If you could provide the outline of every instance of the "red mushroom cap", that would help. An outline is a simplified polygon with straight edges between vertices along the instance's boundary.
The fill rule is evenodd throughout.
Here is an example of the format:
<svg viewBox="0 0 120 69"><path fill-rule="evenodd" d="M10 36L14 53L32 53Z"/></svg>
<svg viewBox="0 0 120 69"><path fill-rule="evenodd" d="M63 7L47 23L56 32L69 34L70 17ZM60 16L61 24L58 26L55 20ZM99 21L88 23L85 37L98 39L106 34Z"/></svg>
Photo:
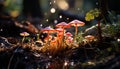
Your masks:
<svg viewBox="0 0 120 69"><path fill-rule="evenodd" d="M58 24L57 23L56 27L63 28L70 28L70 25L65 22L62 22Z"/></svg>
<svg viewBox="0 0 120 69"><path fill-rule="evenodd" d="M74 36L69 32L67 32L66 34L65 32L65 36L72 37L70 36Z"/></svg>
<svg viewBox="0 0 120 69"><path fill-rule="evenodd" d="M61 28L56 28L58 29L55 29L58 34L62 33L63 31L65 34L66 30Z"/></svg>
<svg viewBox="0 0 120 69"><path fill-rule="evenodd" d="M69 23L71 26L84 26L86 24L83 22L78 20L74 20Z"/></svg>
<svg viewBox="0 0 120 69"><path fill-rule="evenodd" d="M55 29L58 35L61 36L63 35L63 32L67 32L65 30L61 28L56 28L58 29Z"/></svg>
<svg viewBox="0 0 120 69"><path fill-rule="evenodd" d="M69 43L73 42L73 38L72 37L68 37L66 41Z"/></svg>
<svg viewBox="0 0 120 69"><path fill-rule="evenodd" d="M59 33L60 32L63 32L65 30L61 28L56 28L58 29L54 29Z"/></svg>

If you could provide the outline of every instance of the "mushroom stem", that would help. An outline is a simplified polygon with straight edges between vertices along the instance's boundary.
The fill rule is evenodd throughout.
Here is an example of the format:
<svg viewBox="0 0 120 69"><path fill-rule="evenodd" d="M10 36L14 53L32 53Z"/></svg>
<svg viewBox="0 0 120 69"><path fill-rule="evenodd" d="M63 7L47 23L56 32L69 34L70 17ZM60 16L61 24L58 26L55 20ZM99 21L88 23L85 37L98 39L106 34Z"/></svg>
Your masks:
<svg viewBox="0 0 120 69"><path fill-rule="evenodd" d="M50 33L48 31L48 35L47 37L49 40Z"/></svg>
<svg viewBox="0 0 120 69"><path fill-rule="evenodd" d="M49 39L50 33L48 31L48 34L46 38L48 39L47 42L48 46L49 44Z"/></svg>
<svg viewBox="0 0 120 69"><path fill-rule="evenodd" d="M25 36L23 36L22 41L22 45L25 39Z"/></svg>
<svg viewBox="0 0 120 69"><path fill-rule="evenodd" d="M40 40L40 36L39 38L40 34L37 34L37 40Z"/></svg>
<svg viewBox="0 0 120 69"><path fill-rule="evenodd" d="M63 45L64 39L64 29L63 27L63 32L61 42L61 47Z"/></svg>
<svg viewBox="0 0 120 69"><path fill-rule="evenodd" d="M60 48L62 44L62 36L64 35L60 35L60 31L57 35L57 47ZM62 33L63 33L63 32L62 31Z"/></svg>
<svg viewBox="0 0 120 69"><path fill-rule="evenodd" d="M64 27L63 29L62 40L64 36Z"/></svg>
<svg viewBox="0 0 120 69"><path fill-rule="evenodd" d="M78 26L76 26L76 36L78 33Z"/></svg>
<svg viewBox="0 0 120 69"><path fill-rule="evenodd" d="M78 33L78 26L76 26L75 29L75 35L74 39L75 41Z"/></svg>

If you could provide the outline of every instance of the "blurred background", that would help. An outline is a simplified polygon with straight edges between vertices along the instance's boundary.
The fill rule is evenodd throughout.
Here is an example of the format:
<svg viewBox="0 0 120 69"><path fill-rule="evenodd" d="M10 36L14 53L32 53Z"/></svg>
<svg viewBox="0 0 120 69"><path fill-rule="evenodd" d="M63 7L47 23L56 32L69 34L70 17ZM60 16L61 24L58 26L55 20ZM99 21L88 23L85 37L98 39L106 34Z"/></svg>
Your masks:
<svg viewBox="0 0 120 69"><path fill-rule="evenodd" d="M76 19L86 22L87 25L88 21L85 20L85 14L91 10L97 8L101 9L102 10L102 14L106 17L107 20L110 24L110 20L107 16L109 15L106 15L111 13L111 12L115 14L115 17L119 17L120 11L120 7L119 9L120 4L120 0L0 0L0 6L1 4L0 8L1 14L4 10L5 15L6 13L8 14L18 21L22 22L23 21L27 20L31 21L37 26L39 26L35 24L39 24L38 23L41 25L42 24L46 26L47 25L53 25L62 21L69 22L73 20L74 19ZM93 23L96 21L91 22Z"/></svg>

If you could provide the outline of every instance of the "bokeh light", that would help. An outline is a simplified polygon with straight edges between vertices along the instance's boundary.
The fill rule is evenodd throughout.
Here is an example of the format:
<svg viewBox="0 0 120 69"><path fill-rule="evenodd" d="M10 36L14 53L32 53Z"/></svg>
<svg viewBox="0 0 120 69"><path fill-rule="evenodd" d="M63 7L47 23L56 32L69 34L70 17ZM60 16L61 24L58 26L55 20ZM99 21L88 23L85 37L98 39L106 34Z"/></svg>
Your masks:
<svg viewBox="0 0 120 69"><path fill-rule="evenodd" d="M50 12L53 13L57 12L56 11L56 9L55 8L51 8Z"/></svg>

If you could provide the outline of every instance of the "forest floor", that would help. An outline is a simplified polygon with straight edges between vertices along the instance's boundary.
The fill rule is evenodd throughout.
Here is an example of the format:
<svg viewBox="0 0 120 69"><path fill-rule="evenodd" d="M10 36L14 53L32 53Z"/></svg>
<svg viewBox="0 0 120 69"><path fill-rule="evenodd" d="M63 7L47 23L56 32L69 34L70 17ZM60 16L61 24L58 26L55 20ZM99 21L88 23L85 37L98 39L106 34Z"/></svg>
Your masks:
<svg viewBox="0 0 120 69"><path fill-rule="evenodd" d="M0 69L102 69L100 68L107 69L119 69L120 63L120 42L116 42L112 37L103 37L103 41L99 43L100 42L93 42L91 43L92 47L89 46L89 44L83 45L82 47L82 45L74 49L69 49L61 51L56 54L53 55L48 52L42 52L38 50L37 50L33 47L25 47L17 43L18 44L12 44L9 42L15 43L18 41L14 38L9 39L1 37L0 38L1 45L0 48Z"/></svg>

